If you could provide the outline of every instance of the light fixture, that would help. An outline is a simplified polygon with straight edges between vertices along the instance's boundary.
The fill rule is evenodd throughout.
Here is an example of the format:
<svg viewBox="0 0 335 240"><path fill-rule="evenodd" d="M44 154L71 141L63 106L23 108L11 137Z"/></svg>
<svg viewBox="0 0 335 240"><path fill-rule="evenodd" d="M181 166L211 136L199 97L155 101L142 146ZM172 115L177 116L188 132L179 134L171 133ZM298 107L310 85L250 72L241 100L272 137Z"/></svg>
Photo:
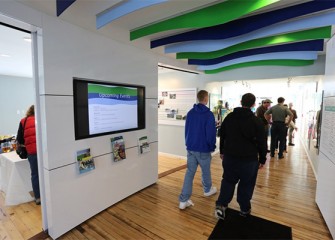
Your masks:
<svg viewBox="0 0 335 240"><path fill-rule="evenodd" d="M6 54L0 54L1 57L12 57L10 55Z"/></svg>
<svg viewBox="0 0 335 240"><path fill-rule="evenodd" d="M24 37L23 40L30 43L31 42L31 38L29 37Z"/></svg>

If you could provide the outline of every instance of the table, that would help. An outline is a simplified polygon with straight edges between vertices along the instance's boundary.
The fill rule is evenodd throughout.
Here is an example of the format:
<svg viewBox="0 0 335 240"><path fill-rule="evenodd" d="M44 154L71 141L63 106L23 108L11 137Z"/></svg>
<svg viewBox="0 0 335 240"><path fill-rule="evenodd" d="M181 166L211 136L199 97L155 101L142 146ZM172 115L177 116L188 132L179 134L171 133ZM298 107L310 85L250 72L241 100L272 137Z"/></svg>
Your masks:
<svg viewBox="0 0 335 240"><path fill-rule="evenodd" d="M35 200L28 192L32 191L31 177L31 173L29 163L27 159L21 159L14 150L13 152L5 153L0 154L0 188L5 194L5 205L16 205Z"/></svg>

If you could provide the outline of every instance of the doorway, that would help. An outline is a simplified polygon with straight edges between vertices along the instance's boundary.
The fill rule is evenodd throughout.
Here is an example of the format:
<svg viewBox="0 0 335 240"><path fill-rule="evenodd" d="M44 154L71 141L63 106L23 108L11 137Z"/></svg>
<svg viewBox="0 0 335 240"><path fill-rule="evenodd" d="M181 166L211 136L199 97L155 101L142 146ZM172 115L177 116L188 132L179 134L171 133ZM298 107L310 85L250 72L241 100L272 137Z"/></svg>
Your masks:
<svg viewBox="0 0 335 240"><path fill-rule="evenodd" d="M37 80L35 76L34 66L36 66L37 56L32 57L36 52L36 31L34 27L6 16L0 15L0 90L0 100L3 104L0 105L1 116L0 123L0 136L9 137L15 139L17 133L20 120L25 117L28 109L31 105L35 105L35 114L38 110L37 85ZM15 152L15 143L10 145L10 152L6 153L1 153L0 158L1 162L0 167L1 171L0 178L0 211L1 209L0 219L4 224L0 232L3 238L16 239L20 238L27 239L41 232L41 228L46 229L46 224L43 224L41 205L37 205L34 200L30 176L31 172L28 160L19 158ZM37 127L39 122L38 118L36 118ZM39 161L40 166L43 161ZM40 176L40 186L42 185ZM35 139L39 139L38 135Z"/></svg>

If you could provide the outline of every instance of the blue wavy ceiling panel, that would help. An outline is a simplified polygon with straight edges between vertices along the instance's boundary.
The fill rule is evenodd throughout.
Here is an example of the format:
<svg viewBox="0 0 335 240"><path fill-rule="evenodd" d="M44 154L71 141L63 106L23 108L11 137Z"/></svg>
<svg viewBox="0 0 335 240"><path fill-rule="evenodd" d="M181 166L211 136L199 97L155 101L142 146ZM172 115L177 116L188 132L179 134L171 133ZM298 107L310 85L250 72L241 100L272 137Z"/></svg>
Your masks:
<svg viewBox="0 0 335 240"><path fill-rule="evenodd" d="M303 42L292 43L259 48L250 49L226 55L222 57L211 59L188 59L188 64L193 65L212 65L238 58L255 55L267 53L281 52L306 51L323 51L324 45L324 41L322 38L321 40L301 41Z"/></svg>
<svg viewBox="0 0 335 240"><path fill-rule="evenodd" d="M203 40L207 40L222 39L234 37L251 32L260 28L261 28L290 19L317 12L328 9L335 8L335 0L328 0L326 1L313 1L269 12L264 13L249 17L240 19L216 26L199 29L180 34L175 35L151 41L151 48L178 42L188 41Z"/></svg>
<svg viewBox="0 0 335 240"><path fill-rule="evenodd" d="M328 12L320 15L314 15L300 19L294 20L287 22L280 23L264 28L257 30L247 34L232 38L225 39L221 40L201 40L197 41L180 43L171 45L165 47L165 53L188 52L205 52L216 51L222 49L244 42L255 39L286 33L299 31L307 29L316 28L330 25L335 24L335 12Z"/></svg>
<svg viewBox="0 0 335 240"><path fill-rule="evenodd" d="M299 52L283 52L269 53L261 54L250 56L243 57L223 62L218 64L210 65L201 65L196 68L199 70L213 70L233 65L241 63L242 63L265 60L277 60L284 59L305 60L313 60L317 59L317 52L313 51L303 51Z"/></svg>
<svg viewBox="0 0 335 240"><path fill-rule="evenodd" d="M281 0L252 0L242 1L230 0L226 0L209 6L204 6L203 8L184 13L180 15L176 16L149 24L130 31L130 40L134 40L142 37L157 33L165 32L171 30L181 29L188 30L199 28L215 26L219 24L223 24L236 19L244 16L258 10L271 5L280 1Z"/></svg>
<svg viewBox="0 0 335 240"><path fill-rule="evenodd" d="M76 0L56 0L56 7L57 13L57 17L61 15L69 6L73 4Z"/></svg>
<svg viewBox="0 0 335 240"><path fill-rule="evenodd" d="M98 29L115 20L121 17L126 15L143 8L162 3L167 1L169 0L147 0L143 1L133 0L129 0L121 4L106 10L96 15L96 28Z"/></svg>
<svg viewBox="0 0 335 240"><path fill-rule="evenodd" d="M331 25L335 25L335 0L303 0L293 2L298 4L293 5L288 1L280 6L286 7L261 13L246 17L246 15L262 9L278 2L280 0L248 0L248 4L242 6L234 0L223 0L211 6L205 5L201 8L190 12L185 12L177 16L175 15L157 22L142 26L130 31L130 39L132 40L157 33L163 37L149 41L152 49L163 45L166 53L176 53L176 59L188 59L188 65L199 65L198 69L202 70L206 73L211 74L243 67L267 65L301 66L312 64L317 57L317 52L323 51L324 39L331 37ZM170 0L148 0L144 1L134 0L123 1L111 8L107 9L96 15L96 27L100 28L117 19L155 4L163 3ZM56 0L57 17L59 16L77 0ZM169 30L177 30L183 28L189 31L165 37L163 33L169 34ZM209 14L214 12L218 14Z"/></svg>

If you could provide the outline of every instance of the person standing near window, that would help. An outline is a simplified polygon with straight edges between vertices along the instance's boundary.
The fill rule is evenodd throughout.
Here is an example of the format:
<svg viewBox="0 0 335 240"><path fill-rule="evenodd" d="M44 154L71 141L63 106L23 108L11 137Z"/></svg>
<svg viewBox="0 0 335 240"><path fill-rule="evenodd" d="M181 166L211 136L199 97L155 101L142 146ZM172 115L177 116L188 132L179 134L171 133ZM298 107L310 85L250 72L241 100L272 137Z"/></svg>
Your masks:
<svg viewBox="0 0 335 240"><path fill-rule="evenodd" d="M266 146L267 152L271 152L270 151L268 147L268 142L267 144L269 129L269 124L267 120L265 119L264 114L269 108L272 101L270 99L266 99L262 101L262 105L257 108L256 112L256 116L261 119L264 125L265 137L266 142Z"/></svg>
<svg viewBox="0 0 335 240"><path fill-rule="evenodd" d="M289 126L289 141L288 145L291 146L295 146L295 144L293 142L293 131L297 128L292 125L297 126L295 125L296 121L297 117L298 119L296 110L293 109L293 103L289 103L289 109L292 113L293 114L292 121L294 124Z"/></svg>
<svg viewBox="0 0 335 240"><path fill-rule="evenodd" d="M283 97L279 97L277 100L278 104L272 107L268 110L265 112L264 116L268 121L269 122L272 116L271 138L271 141L270 156L274 158L274 154L276 146L277 141L279 141L279 146L278 159L280 159L284 158L283 152L284 152L286 141L287 132L287 128L285 127L289 126L293 116L292 112L286 107L285 108L284 103L285 99ZM289 117L286 122L285 120L288 115Z"/></svg>
<svg viewBox="0 0 335 240"><path fill-rule="evenodd" d="M21 119L19 126L17 137L17 142L21 145L25 145L28 155L28 160L30 165L31 173L31 181L35 199L35 203L39 206L41 202L40 197L38 166L37 154L36 141L35 116L34 115L34 105L31 105L27 111L26 116L25 118ZM19 134L23 129L23 139L21 139L20 134Z"/></svg>

